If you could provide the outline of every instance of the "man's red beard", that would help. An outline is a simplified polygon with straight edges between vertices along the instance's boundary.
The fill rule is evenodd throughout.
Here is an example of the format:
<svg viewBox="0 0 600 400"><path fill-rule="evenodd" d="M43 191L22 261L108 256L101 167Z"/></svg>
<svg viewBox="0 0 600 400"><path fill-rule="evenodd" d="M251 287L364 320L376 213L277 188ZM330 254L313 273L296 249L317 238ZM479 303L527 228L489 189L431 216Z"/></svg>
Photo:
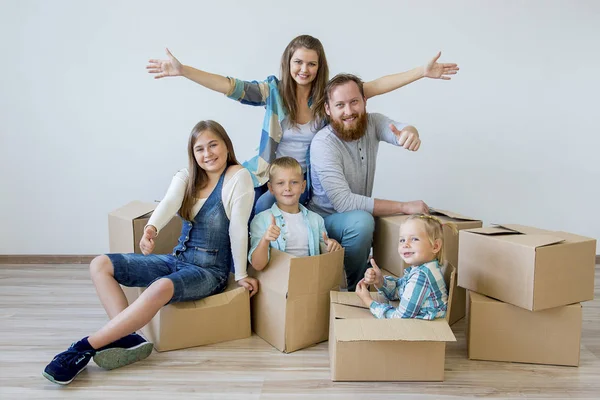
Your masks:
<svg viewBox="0 0 600 400"><path fill-rule="evenodd" d="M347 128L342 120L338 120L331 118L330 123L334 131L339 138L343 140L348 142L358 140L365 134L368 122L367 116L366 112L359 114L353 114L345 118L345 120L356 116L356 121L353 127Z"/></svg>

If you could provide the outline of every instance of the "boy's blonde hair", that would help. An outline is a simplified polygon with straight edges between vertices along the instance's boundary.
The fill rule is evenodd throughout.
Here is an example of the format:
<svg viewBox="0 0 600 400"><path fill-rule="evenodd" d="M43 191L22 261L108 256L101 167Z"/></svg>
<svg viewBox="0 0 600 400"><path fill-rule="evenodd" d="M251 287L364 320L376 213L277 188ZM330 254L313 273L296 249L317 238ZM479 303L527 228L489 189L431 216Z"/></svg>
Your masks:
<svg viewBox="0 0 600 400"><path fill-rule="evenodd" d="M278 169L290 169L302 176L303 176L301 164L297 160L292 157L284 156L285 157L276 158L271 164L269 168L269 180L272 180L274 176Z"/></svg>
<svg viewBox="0 0 600 400"><path fill-rule="evenodd" d="M423 214L414 214L416 215L411 215L403 222L407 222L411 220L419 220L423 222L427 236L432 246L433 246L434 242L439 239L441 243L441 246L436 258L441 266L447 261L445 253L445 249L443 237L443 229L445 225L456 235L458 232L456 224L449 222L443 222L435 216Z"/></svg>

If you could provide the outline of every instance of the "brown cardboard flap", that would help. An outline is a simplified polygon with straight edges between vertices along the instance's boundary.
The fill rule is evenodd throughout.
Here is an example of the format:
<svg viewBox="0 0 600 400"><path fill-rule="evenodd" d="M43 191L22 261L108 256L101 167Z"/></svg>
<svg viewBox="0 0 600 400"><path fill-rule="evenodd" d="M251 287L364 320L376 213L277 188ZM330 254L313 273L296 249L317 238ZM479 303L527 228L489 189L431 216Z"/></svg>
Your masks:
<svg viewBox="0 0 600 400"><path fill-rule="evenodd" d="M335 336L337 341L347 342L362 341L416 341L421 342L425 341L448 342L457 341L446 320L442 319L438 319L430 321L414 319L372 319L350 318L336 320Z"/></svg>
<svg viewBox="0 0 600 400"><path fill-rule="evenodd" d="M370 312L366 307L360 307L342 304L336 303L332 303L331 306L332 312L333 310L334 319L364 318L365 319L373 319L373 316Z"/></svg>
<svg viewBox="0 0 600 400"><path fill-rule="evenodd" d="M259 292L261 291L260 287L268 287L273 292L286 296L288 291L290 264L291 259L295 258L294 256L276 249L270 249L270 260L267 266L263 270L258 271L253 268L249 268L248 271L249 275L259 280Z"/></svg>
<svg viewBox="0 0 600 400"><path fill-rule="evenodd" d="M119 218L130 219L132 220L146 215L152 212L156 208L157 204L139 201L136 200L129 203L120 208L109 213L111 215Z"/></svg>
<svg viewBox="0 0 600 400"><path fill-rule="evenodd" d="M295 257L290 259L288 291L288 298L293 299L299 296L307 295L326 294L331 290L338 289L342 274L344 251L342 248L341 250L316 256L306 257Z"/></svg>
<svg viewBox="0 0 600 400"><path fill-rule="evenodd" d="M466 232L470 232L478 234L487 235L505 235L512 234L517 235L521 233L513 230L495 227L483 227L481 228L467 229L463 230Z"/></svg>
<svg viewBox="0 0 600 400"><path fill-rule="evenodd" d="M361 299L357 296L355 292L346 292L330 291L330 299L331 303L332 303L367 309L370 307L365 306ZM390 302L382 295L376 292L370 292L371 296L374 301L381 303L389 304Z"/></svg>
<svg viewBox="0 0 600 400"><path fill-rule="evenodd" d="M448 217L453 219L469 221L479 221L479 219L464 216L460 214L445 210L438 209L434 209L430 208L430 214L434 216L440 215Z"/></svg>
<svg viewBox="0 0 600 400"><path fill-rule="evenodd" d="M554 234L550 231L546 231L515 224L507 224L505 225L498 225L491 227L478 228L465 230L467 232L492 236L501 236L501 239L506 241L525 246L535 248L559 243L564 241L564 239Z"/></svg>

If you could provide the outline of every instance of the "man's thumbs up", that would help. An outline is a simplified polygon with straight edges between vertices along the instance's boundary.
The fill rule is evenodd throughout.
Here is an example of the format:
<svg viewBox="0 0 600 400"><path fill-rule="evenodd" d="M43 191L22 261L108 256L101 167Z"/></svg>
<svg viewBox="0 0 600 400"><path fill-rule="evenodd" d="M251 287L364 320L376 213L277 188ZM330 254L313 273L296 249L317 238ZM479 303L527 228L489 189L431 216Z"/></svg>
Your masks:
<svg viewBox="0 0 600 400"><path fill-rule="evenodd" d="M418 133L414 127L407 127L400 131L392 123L389 126L391 130L395 135L397 139L398 145L408 150L412 151L416 151L419 149L421 142Z"/></svg>

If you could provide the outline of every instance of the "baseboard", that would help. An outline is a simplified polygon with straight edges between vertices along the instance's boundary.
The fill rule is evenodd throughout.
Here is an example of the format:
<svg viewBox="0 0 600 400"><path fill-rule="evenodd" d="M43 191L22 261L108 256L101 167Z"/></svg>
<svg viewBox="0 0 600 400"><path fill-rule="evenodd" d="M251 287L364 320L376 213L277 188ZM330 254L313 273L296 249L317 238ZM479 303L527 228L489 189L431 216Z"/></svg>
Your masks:
<svg viewBox="0 0 600 400"><path fill-rule="evenodd" d="M96 257L95 255L0 255L0 264L89 264L92 259Z"/></svg>

